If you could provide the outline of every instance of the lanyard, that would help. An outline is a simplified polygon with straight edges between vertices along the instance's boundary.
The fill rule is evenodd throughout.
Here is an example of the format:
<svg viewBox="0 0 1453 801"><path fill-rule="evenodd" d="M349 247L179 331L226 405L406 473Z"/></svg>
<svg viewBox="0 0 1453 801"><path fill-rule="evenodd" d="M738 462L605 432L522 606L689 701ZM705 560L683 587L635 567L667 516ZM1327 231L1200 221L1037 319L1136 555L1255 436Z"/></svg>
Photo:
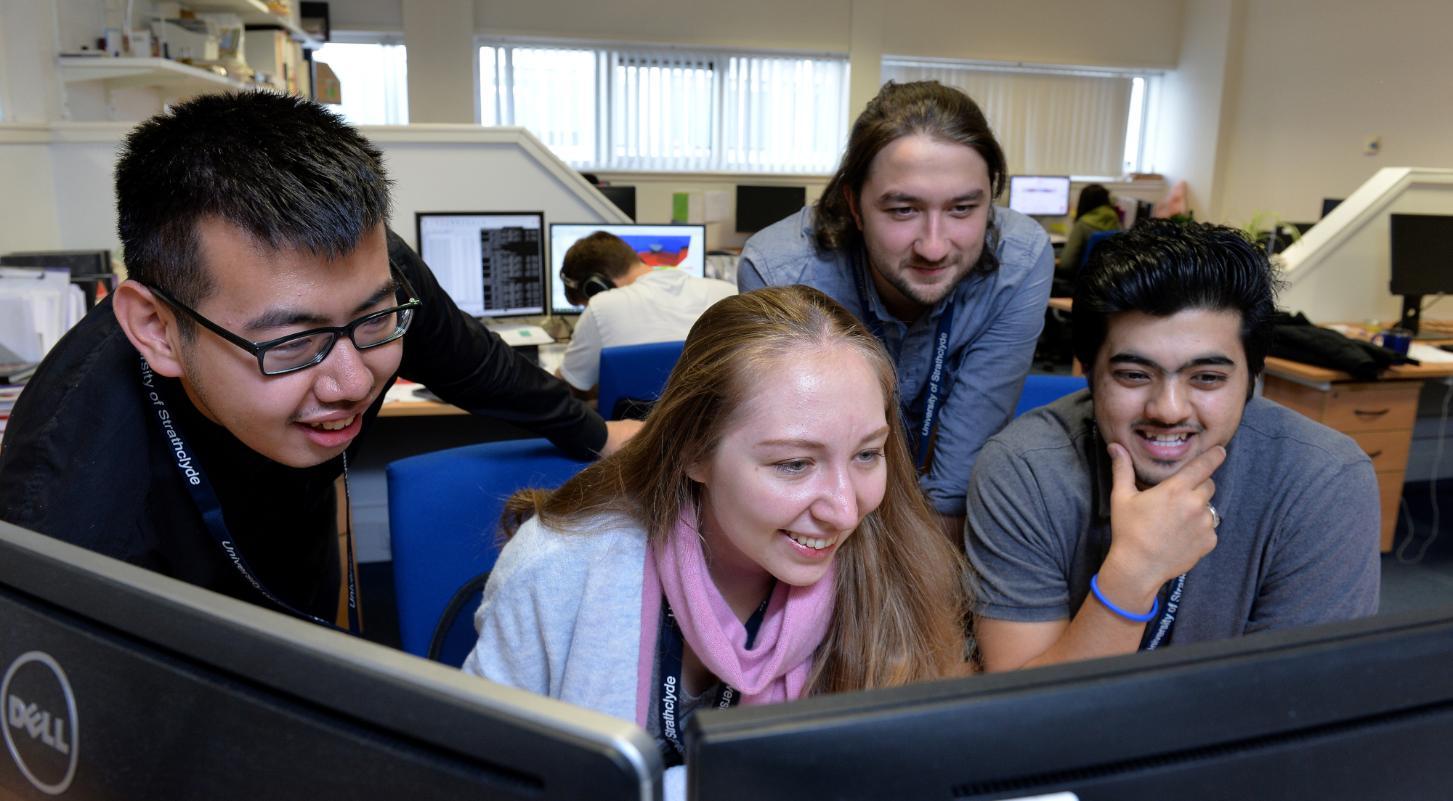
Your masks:
<svg viewBox="0 0 1453 801"><path fill-rule="evenodd" d="M1167 584L1169 592L1165 594L1162 613L1156 622L1146 629L1140 649L1150 651L1168 643L1177 618L1177 612L1182 602L1187 573L1184 573Z"/></svg>
<svg viewBox="0 0 1453 801"><path fill-rule="evenodd" d="M662 747L662 754L669 767L684 763L684 748L680 733L683 722L678 714L683 690L683 637L668 602L663 598L661 632L658 645L660 656L660 683L657 707L660 733L670 748ZM722 681L710 707L720 709L732 708L740 702L740 692ZM763 620L771 593L745 623L747 636L746 647L751 649Z"/></svg>
<svg viewBox="0 0 1453 801"><path fill-rule="evenodd" d="M931 372L925 385L917 397L910 402L905 401L901 410L905 421L905 427L915 439L914 460L919 474L926 474L932 462L934 429L944 401L949 392L952 376L946 374L946 362L955 309L955 303L950 299L940 316L933 340ZM866 267L856 258L852 270L855 280L863 319L874 335L887 347L887 342L881 322L870 305L865 279Z"/></svg>
<svg viewBox="0 0 1453 801"><path fill-rule="evenodd" d="M196 507L201 514L207 530L248 584L273 604L293 615L327 627L342 630L332 622L297 609L283 601L266 588L249 567L238 546L232 540L223 518L220 501L195 455L189 452L176 418L169 409L165 400L155 385L152 370L143 357L140 366L143 391L155 414L164 440L173 457ZM346 564L344 570L347 587L348 633L361 634L354 572L354 551L350 525L346 526ZM345 495L344 504L349 503L346 452L343 457Z"/></svg>

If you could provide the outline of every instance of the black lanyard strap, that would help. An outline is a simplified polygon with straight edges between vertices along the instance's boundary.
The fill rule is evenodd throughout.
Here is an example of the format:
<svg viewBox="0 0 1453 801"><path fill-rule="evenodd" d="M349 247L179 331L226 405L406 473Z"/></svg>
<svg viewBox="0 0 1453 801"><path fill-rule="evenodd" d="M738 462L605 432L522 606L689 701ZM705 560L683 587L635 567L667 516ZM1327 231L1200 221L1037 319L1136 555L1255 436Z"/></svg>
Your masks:
<svg viewBox="0 0 1453 801"><path fill-rule="evenodd" d="M917 396L909 402L905 397L901 410L907 431L914 435L914 462L920 474L927 473L932 463L934 435L938 417L952 384L952 373L947 367L950 339L954 318L955 304L951 297L941 314L932 343L931 370L927 380ZM888 347L882 323L870 305L865 275L869 267L856 259L851 268L855 280L864 322L875 336Z"/></svg>
<svg viewBox="0 0 1453 801"><path fill-rule="evenodd" d="M1142 639L1141 650L1154 650L1163 645L1169 644L1170 637L1178 617L1178 612L1183 602L1185 585L1187 574L1183 573L1162 588L1163 600L1161 613L1157 620L1147 627Z"/></svg>
<svg viewBox="0 0 1453 801"><path fill-rule="evenodd" d="M668 601L663 598L661 634L658 639L659 667L659 679L657 710L660 734L669 747L661 749L669 767L684 763L684 747L680 735L683 722L680 715L681 699L684 689L683 662L684 640ZM711 706L720 709L732 708L740 702L740 692L725 682L720 682ZM747 636L746 647L750 649L764 620L771 592L745 623Z"/></svg>
<svg viewBox="0 0 1453 801"><path fill-rule="evenodd" d="M175 415L171 412L163 395L156 386L152 369L143 357L140 366L143 392L155 413L163 437L196 507L202 516L206 529L247 583L272 604L297 617L328 627L341 630L335 623L297 609L279 598L266 587L255 574L232 538L224 520L220 500L195 455L189 451ZM343 572L347 586L348 634L361 634L354 565L354 550L350 524L345 527L346 552ZM345 504L349 503L346 452L343 457ZM346 511L351 524L351 509Z"/></svg>

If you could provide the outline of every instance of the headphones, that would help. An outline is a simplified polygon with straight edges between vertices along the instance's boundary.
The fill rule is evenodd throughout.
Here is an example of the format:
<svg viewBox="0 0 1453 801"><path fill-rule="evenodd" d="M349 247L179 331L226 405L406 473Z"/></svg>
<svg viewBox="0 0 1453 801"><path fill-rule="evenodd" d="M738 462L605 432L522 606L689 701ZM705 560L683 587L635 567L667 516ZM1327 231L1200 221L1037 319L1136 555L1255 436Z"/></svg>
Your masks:
<svg viewBox="0 0 1453 801"><path fill-rule="evenodd" d="M581 302L575 305L584 305L584 301L589 299L602 292L616 288L615 284L609 277L602 273L592 273L582 281L577 281L564 274L563 269L560 276L562 283L567 291L567 299L573 303L577 302L572 295L581 298Z"/></svg>

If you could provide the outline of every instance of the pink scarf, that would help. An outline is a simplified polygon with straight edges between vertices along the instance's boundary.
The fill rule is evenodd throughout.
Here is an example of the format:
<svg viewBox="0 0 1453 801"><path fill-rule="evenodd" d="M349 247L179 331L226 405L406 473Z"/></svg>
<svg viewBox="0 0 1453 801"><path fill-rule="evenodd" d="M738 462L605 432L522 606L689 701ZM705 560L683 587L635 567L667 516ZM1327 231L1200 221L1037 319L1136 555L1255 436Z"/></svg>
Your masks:
<svg viewBox="0 0 1453 801"><path fill-rule="evenodd" d="M834 610L835 587L833 567L810 587L793 587L779 582L773 592L751 651L745 648L747 632L710 577L694 513L686 508L661 547L648 546L644 569L641 636L638 669L638 722L644 727L649 713L663 592L687 644L712 674L741 693L742 704L777 703L800 698L811 669L813 654L826 635Z"/></svg>

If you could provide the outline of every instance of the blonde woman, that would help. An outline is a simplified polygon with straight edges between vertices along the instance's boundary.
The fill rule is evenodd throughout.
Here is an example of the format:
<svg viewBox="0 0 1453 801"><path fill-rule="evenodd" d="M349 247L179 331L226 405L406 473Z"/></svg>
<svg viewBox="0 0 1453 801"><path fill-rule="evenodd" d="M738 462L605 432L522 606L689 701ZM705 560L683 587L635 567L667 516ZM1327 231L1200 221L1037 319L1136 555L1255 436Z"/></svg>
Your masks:
<svg viewBox="0 0 1453 801"><path fill-rule="evenodd" d="M640 433L620 452L589 467L554 493L532 492L511 499L515 522L524 518L502 553L476 617L480 640L464 666L468 672L638 722L660 742L668 765L679 764L684 721L696 708L779 702L817 694L899 685L964 671L966 594L962 556L943 536L917 485L899 421L894 369L881 344L838 304L814 289L797 286L763 289L717 302L694 326L662 397Z"/></svg>

